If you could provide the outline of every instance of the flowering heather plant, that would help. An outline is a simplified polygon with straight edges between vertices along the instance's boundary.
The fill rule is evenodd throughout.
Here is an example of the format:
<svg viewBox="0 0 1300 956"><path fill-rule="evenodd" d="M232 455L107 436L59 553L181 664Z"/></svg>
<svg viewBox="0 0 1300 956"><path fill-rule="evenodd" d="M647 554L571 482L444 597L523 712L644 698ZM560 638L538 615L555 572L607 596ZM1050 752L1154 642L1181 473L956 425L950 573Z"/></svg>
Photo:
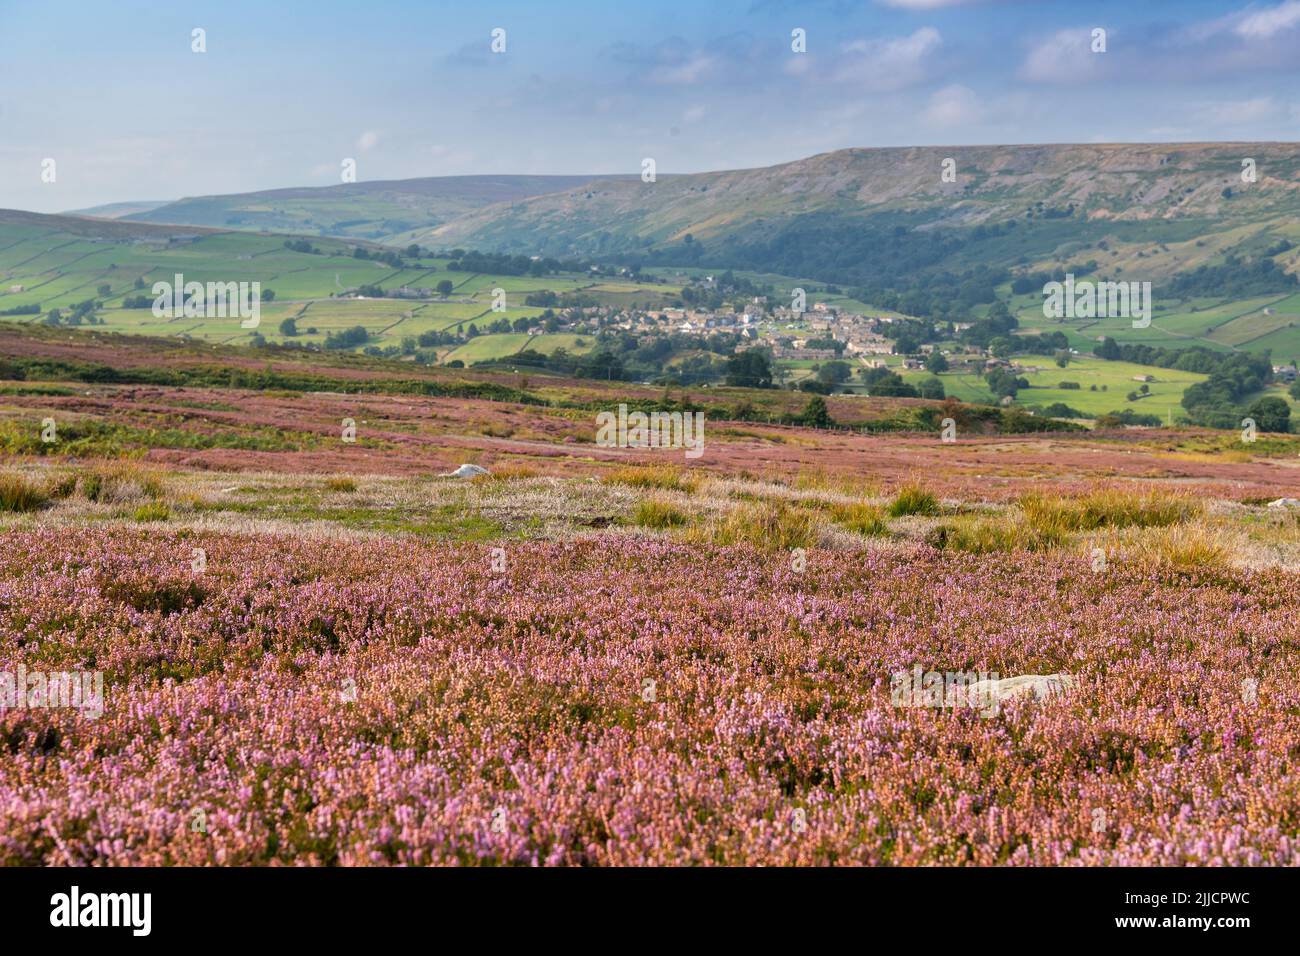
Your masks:
<svg viewBox="0 0 1300 956"><path fill-rule="evenodd" d="M785 555L634 536L561 543L512 544L494 570L491 548L387 540L320 542L291 537L184 532L161 527L13 530L0 534L0 670L103 671L104 713L95 721L67 708L13 708L0 713L0 864L1078 864L1300 864L1300 689L1300 578L1282 570L1251 573L1114 564L1098 575L1083 557L886 550L846 555L813 549L798 573ZM1075 676L1068 691L1004 700L993 718L969 708L894 707L890 675L915 669Z"/></svg>

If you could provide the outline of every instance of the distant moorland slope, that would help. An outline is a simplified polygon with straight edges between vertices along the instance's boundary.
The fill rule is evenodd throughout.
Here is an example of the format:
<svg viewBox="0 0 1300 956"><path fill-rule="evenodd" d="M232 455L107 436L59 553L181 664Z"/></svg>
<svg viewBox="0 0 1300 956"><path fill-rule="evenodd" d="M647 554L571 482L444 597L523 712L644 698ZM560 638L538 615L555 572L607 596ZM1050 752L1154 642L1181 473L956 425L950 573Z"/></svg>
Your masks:
<svg viewBox="0 0 1300 956"><path fill-rule="evenodd" d="M569 189L592 181L592 176L549 176L505 175L501 176L450 176L391 181L369 181L321 187L288 188L242 194L193 197L125 213L120 217L141 222L192 224L218 227L354 237L388 241L412 230L427 230L487 205L509 204L546 193ZM87 210L87 214L112 216L119 211L108 206L102 210Z"/></svg>

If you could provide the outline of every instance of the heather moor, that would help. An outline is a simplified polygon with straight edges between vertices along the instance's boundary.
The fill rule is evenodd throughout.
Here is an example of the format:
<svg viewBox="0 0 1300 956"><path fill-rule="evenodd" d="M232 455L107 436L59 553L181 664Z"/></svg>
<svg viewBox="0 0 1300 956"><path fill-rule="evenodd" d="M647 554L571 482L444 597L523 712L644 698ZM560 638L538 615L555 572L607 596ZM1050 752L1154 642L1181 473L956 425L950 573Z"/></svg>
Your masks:
<svg viewBox="0 0 1300 956"><path fill-rule="evenodd" d="M321 32L302 4L149 11L129 31L94 4L69 3L87 31L69 41L40 6L18 0L0 42L16 94L0 103L0 866L16 867L771 866L1134 868L1300 866L1300 98L1300 2L1203 0L1155 15L1132 5L879 0L857 4L664 4L654 10L378 2Z"/></svg>

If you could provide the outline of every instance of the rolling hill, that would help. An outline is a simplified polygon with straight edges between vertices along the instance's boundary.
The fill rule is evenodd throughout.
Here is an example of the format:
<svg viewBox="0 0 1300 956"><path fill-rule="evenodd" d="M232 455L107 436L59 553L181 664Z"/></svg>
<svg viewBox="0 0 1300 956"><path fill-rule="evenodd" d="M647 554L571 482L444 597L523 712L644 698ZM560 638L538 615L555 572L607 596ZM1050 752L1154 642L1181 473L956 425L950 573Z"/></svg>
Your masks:
<svg viewBox="0 0 1300 956"><path fill-rule="evenodd" d="M782 165L662 178L650 184L633 178L591 183L503 205L486 206L430 229L424 238L435 245L470 245L552 252L631 251L684 240L715 241L724 247L779 237L785 225L816 213L833 220L847 217L866 224L876 217L891 216L915 229L972 228L1017 220L1060 221L1136 232L1133 226L1263 224L1300 212L1300 148L1291 143L1160 144L1053 146L914 147L835 151ZM1242 182L1242 159L1256 160L1256 183ZM943 182L944 159L954 160L954 182Z"/></svg>
<svg viewBox="0 0 1300 956"><path fill-rule="evenodd" d="M36 325L54 309L67 311L88 300L97 301L96 318L108 330L148 335L171 335L222 343L250 343L255 335L236 319L159 318L129 300L152 299L151 285L180 273L192 281L256 281L276 296L263 304L257 335L273 342L293 341L302 345L323 345L331 334L362 327L370 337L356 347L389 345L430 332L465 331L470 324L537 317L544 310L524 304L533 292L579 292L599 302L615 305L657 302L677 288L664 283L612 281L585 273L554 273L544 276L498 275L449 269L446 257L402 256L400 269L387 262L355 257L358 246L378 252L382 248L359 240L313 237L306 252L295 237L190 226L178 226L0 210L0 318L9 322ZM403 287L431 289L445 279L453 284L449 294L418 299L377 297L372 290L360 298L344 294L365 287L392 294ZM486 341L470 356L477 359L509 354L514 350ZM505 310L493 311L493 289L506 292ZM292 337L280 333L280 323L293 318L299 329ZM513 341L514 336L483 336ZM559 346L561 338L540 350Z"/></svg>
<svg viewBox="0 0 1300 956"><path fill-rule="evenodd" d="M369 181L320 187L289 188L240 194L194 197L123 213L113 206L86 212L142 222L200 225L224 228L341 236L397 242L407 233L432 228L486 206L510 204L553 191L569 189L592 181L592 176L521 176L451 176L392 181ZM133 204L114 204L125 208Z"/></svg>

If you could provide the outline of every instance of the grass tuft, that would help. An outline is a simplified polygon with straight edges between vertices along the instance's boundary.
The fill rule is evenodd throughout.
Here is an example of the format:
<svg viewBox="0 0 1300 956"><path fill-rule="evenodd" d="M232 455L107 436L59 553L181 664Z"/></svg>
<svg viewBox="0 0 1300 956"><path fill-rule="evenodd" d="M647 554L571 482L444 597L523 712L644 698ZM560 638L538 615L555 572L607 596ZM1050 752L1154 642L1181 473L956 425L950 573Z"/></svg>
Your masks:
<svg viewBox="0 0 1300 956"><path fill-rule="evenodd" d="M1022 550L1044 551L1060 545L1062 541L1058 535L1035 528L1024 521L1011 518L997 518L958 523L945 523L929 530L924 538L926 542L937 549L982 554Z"/></svg>
<svg viewBox="0 0 1300 956"><path fill-rule="evenodd" d="M133 513L133 520L140 522L166 521L170 516L170 509L165 503L157 501L151 501L137 507Z"/></svg>
<svg viewBox="0 0 1300 956"><path fill-rule="evenodd" d="M888 514L893 517L916 515L934 516L940 514L940 507L937 497L914 483L902 487L895 499L888 507Z"/></svg>
<svg viewBox="0 0 1300 956"><path fill-rule="evenodd" d="M880 507L863 502L849 504L830 504L829 511L835 520L849 530L862 535L871 536L884 536L888 534L888 526L884 510Z"/></svg>
<svg viewBox="0 0 1300 956"><path fill-rule="evenodd" d="M793 508L780 503L757 502L742 504L732 509L721 518L687 528L687 540L718 545L746 544L765 550L787 550L810 547L816 544L820 536L820 524L817 515L807 509Z"/></svg>
<svg viewBox="0 0 1300 956"><path fill-rule="evenodd" d="M1162 566L1182 570L1225 567L1234 549L1231 541L1220 532L1199 524L1168 527L1142 537L1137 544L1138 560L1148 560Z"/></svg>
<svg viewBox="0 0 1300 956"><path fill-rule="evenodd" d="M1147 527L1165 527L1183 522L1199 514L1202 506L1194 500L1182 495L1159 492L1137 494L1115 490L1101 490L1079 498L1070 498L1036 493L1023 496L1020 500L1020 508L1029 524L1041 532L1057 535L1108 528Z"/></svg>
<svg viewBox="0 0 1300 956"><path fill-rule="evenodd" d="M163 497L164 489L158 477L146 469L134 464L119 464L84 473L80 478L78 485L81 495L89 501L106 504L135 502L143 500L155 501Z"/></svg>
<svg viewBox="0 0 1300 956"><path fill-rule="evenodd" d="M608 483L617 483L639 488L680 491L688 493L694 492L699 485L696 478L687 474L685 470L679 467L664 465L655 465L647 466L638 465L616 468L603 479Z"/></svg>
<svg viewBox="0 0 1300 956"><path fill-rule="evenodd" d="M635 526L659 529L664 529L683 526L688 522L688 517L682 510L667 502L656 499L646 499L639 503L634 519Z"/></svg>
<svg viewBox="0 0 1300 956"><path fill-rule="evenodd" d="M18 475L0 475L0 512L27 512L37 510L47 502L49 496L43 487Z"/></svg>

